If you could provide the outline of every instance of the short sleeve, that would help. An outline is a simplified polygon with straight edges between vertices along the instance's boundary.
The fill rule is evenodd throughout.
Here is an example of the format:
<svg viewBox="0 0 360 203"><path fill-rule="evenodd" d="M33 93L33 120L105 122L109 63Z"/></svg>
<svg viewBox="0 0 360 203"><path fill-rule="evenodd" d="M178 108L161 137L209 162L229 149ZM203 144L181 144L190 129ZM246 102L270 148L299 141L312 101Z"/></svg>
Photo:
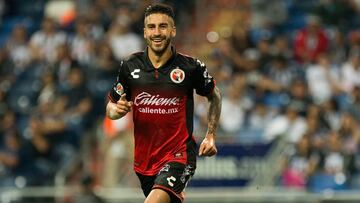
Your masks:
<svg viewBox="0 0 360 203"><path fill-rule="evenodd" d="M196 60L196 67L193 76L193 80L194 88L196 91L196 93L202 96L207 96L212 94L215 86L215 81L211 75L209 74L205 64L199 60Z"/></svg>
<svg viewBox="0 0 360 203"><path fill-rule="evenodd" d="M109 92L108 97L111 101L115 103L116 102L120 99L121 95L125 93L127 94L126 96L129 101L130 94L127 78L127 69L126 65L124 61L121 61L120 64L116 81L113 85L112 89Z"/></svg>

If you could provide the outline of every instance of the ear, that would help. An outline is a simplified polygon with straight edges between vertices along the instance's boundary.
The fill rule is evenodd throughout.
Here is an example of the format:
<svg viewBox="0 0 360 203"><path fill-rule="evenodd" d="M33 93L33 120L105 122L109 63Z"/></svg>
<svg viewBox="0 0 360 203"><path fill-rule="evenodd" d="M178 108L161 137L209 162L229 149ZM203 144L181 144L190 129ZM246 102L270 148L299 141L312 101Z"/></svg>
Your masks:
<svg viewBox="0 0 360 203"><path fill-rule="evenodd" d="M171 31L171 36L174 38L176 35L176 27L174 25L172 32Z"/></svg>
<svg viewBox="0 0 360 203"><path fill-rule="evenodd" d="M143 31L143 36L145 40L146 38L146 30L144 26Z"/></svg>

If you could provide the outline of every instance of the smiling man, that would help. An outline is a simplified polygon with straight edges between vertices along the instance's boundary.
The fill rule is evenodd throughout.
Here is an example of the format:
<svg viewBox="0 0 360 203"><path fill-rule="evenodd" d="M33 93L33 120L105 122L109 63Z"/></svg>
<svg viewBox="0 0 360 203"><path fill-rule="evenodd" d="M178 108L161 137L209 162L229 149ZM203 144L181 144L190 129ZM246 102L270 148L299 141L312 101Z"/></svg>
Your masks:
<svg viewBox="0 0 360 203"><path fill-rule="evenodd" d="M135 146L134 169L140 181L143 192L146 197L145 203L181 203L184 198L184 190L190 178L194 174L196 166L196 145L193 135L193 114L194 104L193 95L194 89L197 94L207 97L209 102L208 119L208 131L199 148L198 155L203 156L214 156L217 152L215 142L216 134L221 108L221 96L214 80L207 71L205 64L194 58L177 53L171 42L176 35L176 29L174 21L174 14L172 8L163 4L149 5L145 12L144 27L144 37L147 43L146 51L131 55L127 60L121 62L118 76L113 88L109 93L109 101L106 108L107 116L111 119L119 119L131 111L133 112Z"/></svg>

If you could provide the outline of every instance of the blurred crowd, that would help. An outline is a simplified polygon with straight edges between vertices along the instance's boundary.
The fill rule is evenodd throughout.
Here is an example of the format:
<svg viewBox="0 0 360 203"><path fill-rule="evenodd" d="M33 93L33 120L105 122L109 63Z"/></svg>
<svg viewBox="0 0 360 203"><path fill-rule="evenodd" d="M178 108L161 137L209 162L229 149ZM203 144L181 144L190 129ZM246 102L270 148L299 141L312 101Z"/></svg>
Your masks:
<svg viewBox="0 0 360 203"><path fill-rule="evenodd" d="M224 94L219 136L222 141L228 143L241 142L245 144L256 142L269 142L284 138L288 145L279 184L286 187L323 191L325 189L359 189L360 160L359 151L360 125L360 15L360 1L345 0L341 1L286 1L278 0L270 1L256 0L252 1L224 1L223 9L219 11L210 7L208 11L214 21L208 27L207 39L208 43L201 46L203 50L198 50L197 55L203 56ZM196 109L200 127L206 123L206 106ZM199 98L200 107L204 102Z"/></svg>
<svg viewBox="0 0 360 203"><path fill-rule="evenodd" d="M356 0L321 0L311 1L289 0L260 0L224 0L218 1L205 0L201 1L162 1L175 7L178 35L175 40L178 51L203 60L223 93L223 104L218 135L219 142L228 143L242 142L246 144L258 142L270 142L284 137L291 147L287 152L282 175L279 184L288 187L320 189L326 187L313 178L334 177L334 187L345 188L360 188L360 157L359 153L360 121L360 2ZM2 1L0 5L1 27L0 38L0 186L14 186L18 187L56 184L57 175L65 174L62 181L69 183L79 181L84 174L93 174L97 182L106 186L126 185L136 184L131 180L132 134L131 116L118 121L111 121L104 118L104 111L107 100L107 94L116 78L119 62L134 52L143 50L145 46L142 36L143 12L149 1L116 0L85 0L73 1L74 9L65 16L55 19L45 15L46 6L54 1L39 0L31 6L27 0ZM204 98L196 97L195 120L195 137L202 137L206 128L207 107ZM104 167L107 171L98 177Z"/></svg>

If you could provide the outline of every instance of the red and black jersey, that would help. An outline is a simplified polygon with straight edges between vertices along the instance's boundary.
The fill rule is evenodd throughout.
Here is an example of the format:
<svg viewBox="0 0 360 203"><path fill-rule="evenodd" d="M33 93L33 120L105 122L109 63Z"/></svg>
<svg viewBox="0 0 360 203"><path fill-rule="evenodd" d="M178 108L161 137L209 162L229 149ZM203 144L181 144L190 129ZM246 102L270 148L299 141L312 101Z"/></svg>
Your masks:
<svg viewBox="0 0 360 203"><path fill-rule="evenodd" d="M173 56L160 68L154 68L148 57L147 51L141 52L134 54L127 60L121 62L118 76L113 88L109 93L109 99L113 102L118 101L121 94L125 93L128 101L133 101L133 115L135 143L135 149L134 168L136 172L145 175L156 175L164 164L173 161L191 165L195 167L196 161L196 145L192 135L193 131L193 111L194 107L193 96L194 89L198 95L206 96L212 94L215 84L213 79L209 74L204 64L200 61L176 52L172 47Z"/></svg>

